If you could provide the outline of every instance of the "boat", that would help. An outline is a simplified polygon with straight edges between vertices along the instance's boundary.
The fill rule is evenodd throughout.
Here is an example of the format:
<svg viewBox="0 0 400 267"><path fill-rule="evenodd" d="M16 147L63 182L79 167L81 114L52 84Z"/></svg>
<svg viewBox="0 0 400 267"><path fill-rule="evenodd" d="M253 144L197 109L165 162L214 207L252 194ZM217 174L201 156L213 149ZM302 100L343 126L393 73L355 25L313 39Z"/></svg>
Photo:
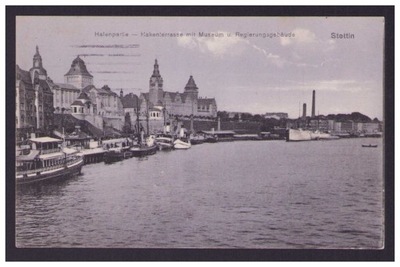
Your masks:
<svg viewBox="0 0 400 267"><path fill-rule="evenodd" d="M338 136L334 136L329 133L322 132L318 130L314 131L300 129L288 129L286 139L286 141L301 141L322 140L336 140L340 138Z"/></svg>
<svg viewBox="0 0 400 267"><path fill-rule="evenodd" d="M334 135L340 138L348 138L352 137L349 133L343 132L341 133L337 133Z"/></svg>
<svg viewBox="0 0 400 267"><path fill-rule="evenodd" d="M158 147L155 141L155 136L152 136L152 135L147 138L146 137L145 143L140 142L140 141L130 147L129 151L131 152L133 157L140 157L145 156L152 155L156 153L158 149Z"/></svg>
<svg viewBox="0 0 400 267"><path fill-rule="evenodd" d="M362 147L376 148L378 145L376 144L362 144Z"/></svg>
<svg viewBox="0 0 400 267"><path fill-rule="evenodd" d="M47 180L52 180L69 177L81 173L81 169L84 164L83 156L78 155L76 150L65 147L62 146L63 140L49 137L41 137L37 138L31 138L29 141L31 149L27 150L27 154L22 153L16 157L16 184L18 185L34 183Z"/></svg>
<svg viewBox="0 0 400 267"><path fill-rule="evenodd" d="M170 135L165 134L161 134L157 136L156 135L155 142L160 150L169 150L173 149L174 145L173 140L174 142L174 138Z"/></svg>
<svg viewBox="0 0 400 267"><path fill-rule="evenodd" d="M313 140L312 137L312 132L308 130L304 130L300 128L298 129L289 129L287 130L287 134L286 141L309 141Z"/></svg>
<svg viewBox="0 0 400 267"><path fill-rule="evenodd" d="M190 135L190 143L193 145L201 144L205 142L205 137L203 135L197 134L193 134L195 135Z"/></svg>
<svg viewBox="0 0 400 267"><path fill-rule="evenodd" d="M111 163L123 160L124 159L130 158L133 156L131 152L129 151L124 150L120 148L115 148L117 149L110 149L104 153L104 162L107 163Z"/></svg>
<svg viewBox="0 0 400 267"><path fill-rule="evenodd" d="M182 138L180 139L176 139L174 142L174 149L187 149L191 148L191 144L190 140L187 140Z"/></svg>
<svg viewBox="0 0 400 267"><path fill-rule="evenodd" d="M213 129L210 131L201 131L202 135L203 133L205 137L205 142L215 143L216 142L228 142L233 141L235 140L234 135L237 134L233 131L229 130L220 130L216 131Z"/></svg>
<svg viewBox="0 0 400 267"><path fill-rule="evenodd" d="M130 145L129 151L132 155L132 157L141 157L155 154L157 152L158 148L158 147L155 141L155 136L151 135L146 138L144 138L144 131L140 123L140 114L141 113L137 112L137 116L136 133L137 131L136 142L131 147ZM147 133L149 133L149 113L147 110L146 117L147 129ZM139 106L139 104L137 101L137 106Z"/></svg>
<svg viewBox="0 0 400 267"><path fill-rule="evenodd" d="M135 145L130 148L130 152L132 153L132 157L139 157L151 155L155 154L158 149L157 145L156 145L149 147L145 145Z"/></svg>
<svg viewBox="0 0 400 267"><path fill-rule="evenodd" d="M311 132L311 136L312 140L332 140L339 139L339 137L337 136L333 136L329 133L322 132L318 130L314 132Z"/></svg>
<svg viewBox="0 0 400 267"><path fill-rule="evenodd" d="M216 138L214 135L205 135L205 137L204 142L207 143L214 143L218 142L217 136Z"/></svg>

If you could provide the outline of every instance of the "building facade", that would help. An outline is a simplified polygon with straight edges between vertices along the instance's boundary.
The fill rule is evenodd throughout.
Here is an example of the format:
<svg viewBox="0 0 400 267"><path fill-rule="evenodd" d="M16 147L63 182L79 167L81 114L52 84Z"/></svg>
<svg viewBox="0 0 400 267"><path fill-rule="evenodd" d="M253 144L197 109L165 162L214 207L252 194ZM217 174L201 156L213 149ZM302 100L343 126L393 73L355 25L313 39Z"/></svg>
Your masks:
<svg viewBox="0 0 400 267"><path fill-rule="evenodd" d="M287 119L288 117L288 113L280 112L267 112L264 116L264 118L268 119L271 118L278 119L276 120L283 119ZM303 108L303 117L305 120L305 118L304 105Z"/></svg>
<svg viewBox="0 0 400 267"><path fill-rule="evenodd" d="M93 85L93 76L89 73L87 69L84 61L78 56L72 62L71 66L69 70L64 76L64 83L55 83L48 77L48 83L53 93L54 113L72 113L71 109L71 105L80 95L82 89L90 85Z"/></svg>
<svg viewBox="0 0 400 267"><path fill-rule="evenodd" d="M134 124L136 121L137 115L137 111L140 109L137 107L140 107L139 99L136 94L131 93L124 95L122 89L120 92L120 98L122 103L123 109L125 114L129 114L129 116L131 120L131 125L135 125Z"/></svg>
<svg viewBox="0 0 400 267"><path fill-rule="evenodd" d="M81 90L72 85L63 83L55 83L50 79L48 77L48 83L53 93L53 98L55 113L71 113L71 104L79 97Z"/></svg>
<svg viewBox="0 0 400 267"><path fill-rule="evenodd" d="M33 57L33 67L28 71L22 70L17 64L16 69L16 128L19 139L28 138L31 133L49 134L53 127L53 115L54 111L53 98L53 93L51 90L47 80L47 72L43 66L42 58L39 52L39 49L36 45L36 52Z"/></svg>
<svg viewBox="0 0 400 267"><path fill-rule="evenodd" d="M164 91L163 84L163 79L160 73L158 62L156 58L152 74L149 81L149 93L142 93L140 97L141 101L141 111L146 111L149 109L158 109L160 112L153 110L154 118L155 119L163 113L169 116L196 116L211 117L215 118L217 115L217 106L215 98L203 98L199 97L199 89L194 80L193 76L190 76L183 93Z"/></svg>
<svg viewBox="0 0 400 267"><path fill-rule="evenodd" d="M105 125L110 126L118 130L122 130L124 122L124 111L120 97L106 85L101 88L97 88L93 85L89 85L84 88L79 96L71 105L71 114L78 119L85 120L102 130Z"/></svg>

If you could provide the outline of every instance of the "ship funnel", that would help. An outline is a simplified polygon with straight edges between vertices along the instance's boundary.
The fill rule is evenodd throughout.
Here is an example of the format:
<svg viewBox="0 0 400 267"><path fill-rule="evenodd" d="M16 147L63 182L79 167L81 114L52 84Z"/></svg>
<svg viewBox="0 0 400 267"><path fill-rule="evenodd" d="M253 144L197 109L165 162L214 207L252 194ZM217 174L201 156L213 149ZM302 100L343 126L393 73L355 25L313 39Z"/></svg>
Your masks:
<svg viewBox="0 0 400 267"><path fill-rule="evenodd" d="M303 114L302 117L304 121L306 118L306 103L303 103Z"/></svg>

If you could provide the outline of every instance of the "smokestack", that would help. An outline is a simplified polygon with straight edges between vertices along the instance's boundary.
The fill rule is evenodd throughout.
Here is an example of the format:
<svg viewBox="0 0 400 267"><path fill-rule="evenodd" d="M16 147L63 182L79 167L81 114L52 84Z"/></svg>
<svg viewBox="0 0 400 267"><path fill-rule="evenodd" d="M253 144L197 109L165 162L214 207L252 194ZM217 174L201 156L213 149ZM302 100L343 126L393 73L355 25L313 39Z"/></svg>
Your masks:
<svg viewBox="0 0 400 267"><path fill-rule="evenodd" d="M315 90L313 90L312 101L312 112L311 117L314 118L315 116Z"/></svg>
<svg viewBox="0 0 400 267"><path fill-rule="evenodd" d="M304 121L306 118L306 103L303 103L303 116L302 117Z"/></svg>

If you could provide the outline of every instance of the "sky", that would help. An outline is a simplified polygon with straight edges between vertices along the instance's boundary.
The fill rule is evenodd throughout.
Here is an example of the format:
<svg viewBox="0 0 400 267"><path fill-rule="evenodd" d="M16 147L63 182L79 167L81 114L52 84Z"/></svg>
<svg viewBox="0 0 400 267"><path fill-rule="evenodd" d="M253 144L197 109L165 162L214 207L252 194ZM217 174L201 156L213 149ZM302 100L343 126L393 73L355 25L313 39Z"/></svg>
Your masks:
<svg viewBox="0 0 400 267"><path fill-rule="evenodd" d="M143 93L149 91L149 79L153 71L154 59L158 60L160 71L163 78L165 91L182 92L191 74L199 89L199 96L216 98L218 110L259 114L270 112L287 112L290 118L297 118L303 103L307 103L307 115L311 115L312 90L316 91L316 114L330 114L360 112L372 118L383 119L383 69L384 19L379 17L90 17L68 16L36 17L24 16L16 19L16 62L22 69L29 70L32 66L32 60L37 44L49 77L56 83L63 83L72 62L78 54L85 62L88 70L94 77L94 86L101 87L106 84L117 93L123 88L124 93ZM333 38L340 35L354 38Z"/></svg>

